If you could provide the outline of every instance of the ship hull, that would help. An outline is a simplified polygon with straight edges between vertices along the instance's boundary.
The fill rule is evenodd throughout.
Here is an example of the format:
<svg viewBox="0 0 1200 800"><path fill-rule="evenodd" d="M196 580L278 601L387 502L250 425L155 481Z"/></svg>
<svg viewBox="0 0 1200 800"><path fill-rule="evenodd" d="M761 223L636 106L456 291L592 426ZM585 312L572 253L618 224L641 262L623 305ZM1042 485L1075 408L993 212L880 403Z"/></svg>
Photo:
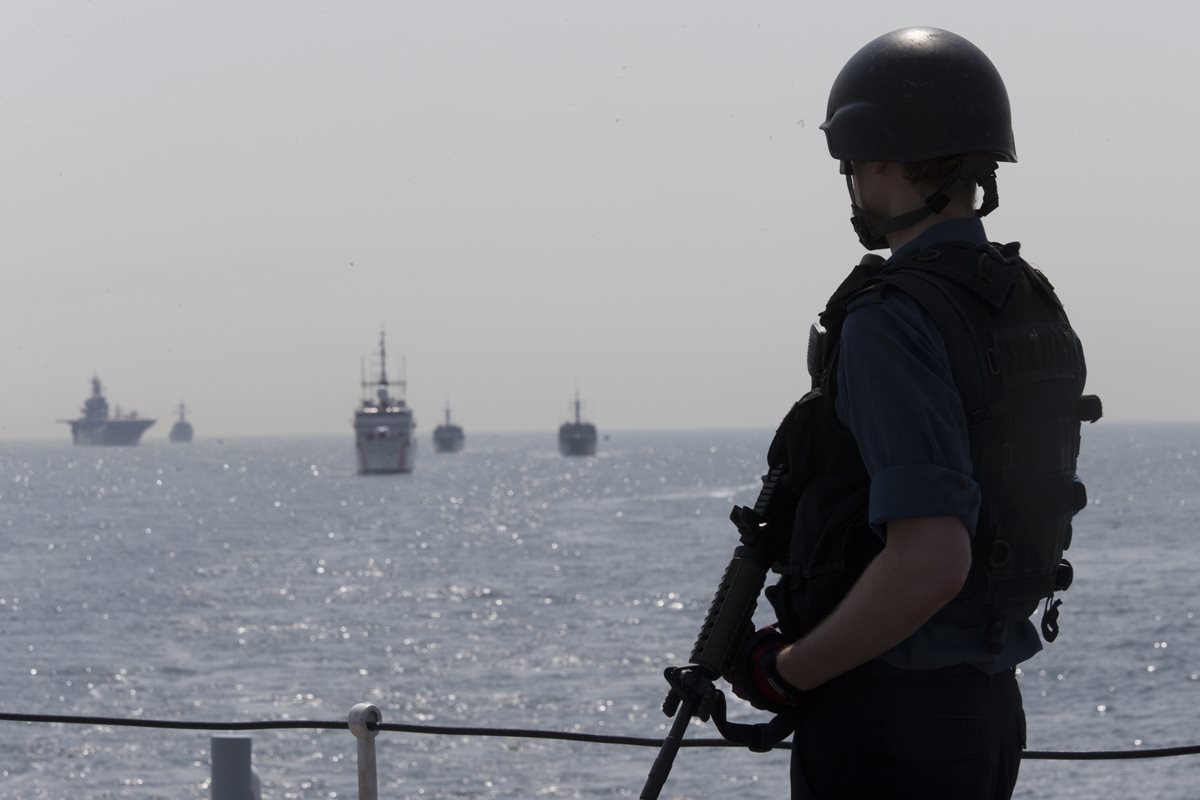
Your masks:
<svg viewBox="0 0 1200 800"><path fill-rule="evenodd" d="M413 430L411 415L373 414L360 414L356 415L356 444L359 474L411 473L414 469L417 448Z"/></svg>
<svg viewBox="0 0 1200 800"><path fill-rule="evenodd" d="M560 427L558 440L560 453L565 456L595 456L597 443L597 434L595 426L588 423L565 423Z"/></svg>
<svg viewBox="0 0 1200 800"><path fill-rule="evenodd" d="M193 428L189 423L183 422L179 422L174 425L169 434L169 441L173 443L190 443L193 439Z"/></svg>
<svg viewBox="0 0 1200 800"><path fill-rule="evenodd" d="M433 434L433 440L435 451L439 453L456 453L463 449L465 442L465 437L461 427L455 425L447 426L443 425L437 427Z"/></svg>
<svg viewBox="0 0 1200 800"><path fill-rule="evenodd" d="M75 445L103 446L134 446L138 444L143 433L154 424L154 420L130 420L122 419L97 422L90 422L83 420L70 422L73 441Z"/></svg>

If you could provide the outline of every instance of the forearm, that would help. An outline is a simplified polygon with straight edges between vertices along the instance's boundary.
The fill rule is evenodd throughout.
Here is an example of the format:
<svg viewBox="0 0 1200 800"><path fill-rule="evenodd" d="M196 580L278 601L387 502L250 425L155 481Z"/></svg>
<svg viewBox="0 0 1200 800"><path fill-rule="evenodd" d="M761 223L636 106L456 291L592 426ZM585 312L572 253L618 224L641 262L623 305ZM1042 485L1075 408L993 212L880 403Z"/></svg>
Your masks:
<svg viewBox="0 0 1200 800"><path fill-rule="evenodd" d="M783 678L800 689L811 689L884 653L908 637L958 593L970 564L970 543L965 529L956 518L932 518L897 521L889 524L889 545L871 562L846 597L825 620L803 638L782 650L776 664Z"/></svg>

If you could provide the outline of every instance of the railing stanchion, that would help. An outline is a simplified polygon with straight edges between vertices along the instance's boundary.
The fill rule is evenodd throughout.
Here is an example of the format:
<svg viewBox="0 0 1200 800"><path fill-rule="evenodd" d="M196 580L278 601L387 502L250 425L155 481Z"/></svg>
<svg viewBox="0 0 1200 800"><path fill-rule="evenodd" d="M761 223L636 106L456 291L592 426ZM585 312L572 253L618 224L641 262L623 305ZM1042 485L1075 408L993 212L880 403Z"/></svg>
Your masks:
<svg viewBox="0 0 1200 800"><path fill-rule="evenodd" d="M372 727L382 722L382 714L377 706L367 703L359 703L352 708L349 715L349 728L357 741L357 758L359 793L359 800L377 800L378 796L375 742L379 729Z"/></svg>
<svg viewBox="0 0 1200 800"><path fill-rule="evenodd" d="M247 800L253 796L253 775L251 759L252 740L250 736L216 735L211 737L211 800Z"/></svg>

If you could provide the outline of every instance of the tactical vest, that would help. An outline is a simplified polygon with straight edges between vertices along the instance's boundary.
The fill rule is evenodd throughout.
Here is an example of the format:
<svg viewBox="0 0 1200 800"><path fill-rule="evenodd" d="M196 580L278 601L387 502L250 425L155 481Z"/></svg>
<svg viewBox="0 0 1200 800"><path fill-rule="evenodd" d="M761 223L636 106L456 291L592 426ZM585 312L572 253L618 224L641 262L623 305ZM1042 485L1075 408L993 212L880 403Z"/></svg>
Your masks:
<svg viewBox="0 0 1200 800"><path fill-rule="evenodd" d="M975 481L981 486L982 504L972 548L972 565L963 591L934 619L959 622L987 620L980 633L989 651L1000 653L1007 621L1028 618L1043 598L1048 603L1041 630L1048 641L1055 639L1058 601L1049 606L1054 593L1070 585L1070 565L1062 558L1071 541L1071 518L1086 505L1086 492L1076 477L1081 421L1100 418L1099 398L1081 395L1086 370L1081 347L1048 280L1019 256L1019 245L947 243L918 251L881 270L882 260L862 263L831 298L820 318L826 332L810 341L809 365L814 387L784 417L767 459L783 490L770 515L777 531L790 516L790 536L777 537L777 556L783 576L767 593L786 635L798 639L826 618L884 545L868 524L869 478L852 435L835 416L831 379L838 357L838 340L848 304L863 293L901 291L913 298L932 319L945 341L953 378L963 402Z"/></svg>

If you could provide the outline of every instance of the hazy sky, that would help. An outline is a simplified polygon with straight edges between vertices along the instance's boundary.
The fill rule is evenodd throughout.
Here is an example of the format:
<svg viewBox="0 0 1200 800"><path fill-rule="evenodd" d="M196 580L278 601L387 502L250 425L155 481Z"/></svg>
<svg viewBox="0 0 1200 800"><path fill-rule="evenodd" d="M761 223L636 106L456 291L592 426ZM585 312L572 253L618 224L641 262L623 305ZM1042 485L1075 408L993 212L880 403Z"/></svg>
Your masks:
<svg viewBox="0 0 1200 800"><path fill-rule="evenodd" d="M803 347L809 323L862 251L849 227L846 189L819 129L830 83L853 51L882 32L909 25L934 25L963 34L988 52L1009 85L1020 164L1000 167L1000 209L987 219L991 239L1016 240L1057 286L1086 345L1090 389L1103 395L1110 420L1200 420L1195 353L1200 332L1192 233L1196 228L1197 8L1188 4L885 2L858 3L518 0L507 2L87 2L8 0L0 13L0 373L4 378L0 439L68 439L60 418L75 416L96 371L114 404L160 418L146 438L164 438L178 400L187 401L198 435L350 434L361 361L385 325L394 359L406 355L410 402L427 436L448 396L467 432L556 429L578 382L588 415L602 430L773 426L806 386Z"/></svg>

